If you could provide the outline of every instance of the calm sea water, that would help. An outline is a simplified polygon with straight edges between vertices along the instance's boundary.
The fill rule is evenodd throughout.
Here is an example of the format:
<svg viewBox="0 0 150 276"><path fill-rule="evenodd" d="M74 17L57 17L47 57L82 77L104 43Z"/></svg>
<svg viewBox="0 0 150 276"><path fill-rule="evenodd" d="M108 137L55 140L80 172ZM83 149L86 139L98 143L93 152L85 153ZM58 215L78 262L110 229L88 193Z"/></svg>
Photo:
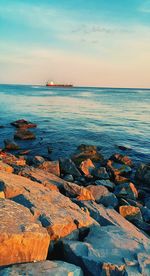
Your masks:
<svg viewBox="0 0 150 276"><path fill-rule="evenodd" d="M23 118L38 123L38 128L33 130L38 138L34 141L18 142L23 149L27 149L32 148L31 154L40 154L44 156L48 154L47 149L48 144L53 149L52 160L62 156L67 156L75 150L76 146L82 143L91 144L100 146L105 157L109 157L114 152L121 152L117 147L117 145L127 146L130 149L125 152L133 158L135 162L150 162L149 152L150 146L149 142L150 130L150 90L134 89L96 88L50 88L38 86L4 85L0 85L0 124L5 127L0 129L0 148L3 148L3 140L7 138L12 139L14 134L15 129L9 124L14 120Z"/></svg>

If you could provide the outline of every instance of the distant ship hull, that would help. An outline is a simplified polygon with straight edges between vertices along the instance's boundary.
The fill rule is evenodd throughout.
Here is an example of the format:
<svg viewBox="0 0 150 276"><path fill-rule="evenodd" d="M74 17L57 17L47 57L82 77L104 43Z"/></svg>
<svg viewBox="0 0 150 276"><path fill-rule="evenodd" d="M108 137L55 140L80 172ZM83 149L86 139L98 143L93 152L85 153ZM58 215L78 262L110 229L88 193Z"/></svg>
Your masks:
<svg viewBox="0 0 150 276"><path fill-rule="evenodd" d="M46 86L49 87L59 87L66 88L73 87L73 85L71 84L55 84L47 83Z"/></svg>

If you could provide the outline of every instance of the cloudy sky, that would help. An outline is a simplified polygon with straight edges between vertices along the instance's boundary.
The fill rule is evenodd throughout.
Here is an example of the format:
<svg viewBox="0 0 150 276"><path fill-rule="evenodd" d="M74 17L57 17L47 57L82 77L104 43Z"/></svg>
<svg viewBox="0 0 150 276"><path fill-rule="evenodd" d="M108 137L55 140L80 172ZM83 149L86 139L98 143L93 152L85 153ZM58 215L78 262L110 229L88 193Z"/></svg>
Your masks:
<svg viewBox="0 0 150 276"><path fill-rule="evenodd" d="M70 82L76 85L95 86L132 87L150 87L150 0L42 0L0 0L0 83L23 83L44 84L47 79L57 82Z"/></svg>

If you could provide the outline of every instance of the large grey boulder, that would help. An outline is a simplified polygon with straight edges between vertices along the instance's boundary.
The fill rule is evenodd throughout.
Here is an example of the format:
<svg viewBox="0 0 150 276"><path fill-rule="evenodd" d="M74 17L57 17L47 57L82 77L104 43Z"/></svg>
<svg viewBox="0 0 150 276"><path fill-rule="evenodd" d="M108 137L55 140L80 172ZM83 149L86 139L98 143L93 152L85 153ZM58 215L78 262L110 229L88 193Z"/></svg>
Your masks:
<svg viewBox="0 0 150 276"><path fill-rule="evenodd" d="M81 268L72 264L61 261L43 261L45 262L30 263L15 265L14 265L10 267L4 268L0 270L0 276L18 276L22 275L39 276L43 275L44 276L82 276L83 274Z"/></svg>
<svg viewBox="0 0 150 276"><path fill-rule="evenodd" d="M133 237L131 233L120 228L120 227L110 225L105 227L95 226L91 227L90 231L84 241L85 242L64 240L62 244L64 252L64 257L70 262L80 266L83 270L86 275L96 276L103 275L127 275L131 276L136 275L150 275L150 266L149 268L150 260L148 256L150 252L150 243L148 239L146 243L139 238ZM142 263L142 255L145 260L145 267ZM135 274L132 273L133 265L134 267Z"/></svg>

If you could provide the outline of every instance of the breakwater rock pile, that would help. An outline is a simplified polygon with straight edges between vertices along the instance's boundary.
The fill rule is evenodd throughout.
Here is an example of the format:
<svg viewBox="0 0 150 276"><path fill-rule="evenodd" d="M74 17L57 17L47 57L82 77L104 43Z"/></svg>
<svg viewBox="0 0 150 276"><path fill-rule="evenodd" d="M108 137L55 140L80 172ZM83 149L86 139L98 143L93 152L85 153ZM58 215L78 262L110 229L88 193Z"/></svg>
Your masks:
<svg viewBox="0 0 150 276"><path fill-rule="evenodd" d="M150 275L150 164L142 164L135 167L134 162L126 155L115 153L106 160L96 146L90 145L80 145L72 156L53 161L40 156L28 156L28 150L23 154L15 154L19 147L15 141L4 140L5 148L0 150L0 275L91 275L95 276L102 275ZM33 123L23 120L19 120L11 124L18 129L14 136L15 139L35 139L35 135L27 129L37 127ZM9 151L14 150L14 154Z"/></svg>

